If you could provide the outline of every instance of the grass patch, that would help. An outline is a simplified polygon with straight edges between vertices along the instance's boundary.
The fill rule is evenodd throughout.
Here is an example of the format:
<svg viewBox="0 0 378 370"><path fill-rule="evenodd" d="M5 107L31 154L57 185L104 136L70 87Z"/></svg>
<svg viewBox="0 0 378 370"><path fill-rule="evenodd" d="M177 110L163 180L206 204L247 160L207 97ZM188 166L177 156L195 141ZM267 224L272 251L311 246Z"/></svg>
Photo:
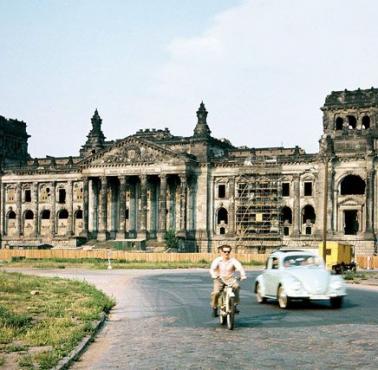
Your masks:
<svg viewBox="0 0 378 370"><path fill-rule="evenodd" d="M101 269L108 269L108 260L100 259L73 259L53 258L51 259L24 259L16 261L11 261L7 262L7 266L12 267L29 267L43 269L55 269L76 268ZM113 269L172 269L195 268L209 268L211 261L207 261L204 259L195 262L191 261L171 262L148 262L132 260L111 260L111 265ZM243 263L244 266L262 266L264 263L257 261L252 261L249 263Z"/></svg>
<svg viewBox="0 0 378 370"><path fill-rule="evenodd" d="M12 353L19 367L23 369L49 369L55 366L59 360L70 352L80 341L86 335L93 331L95 321L100 318L101 312L108 312L115 302L89 284L83 282L66 280L58 278L49 278L26 276L16 273L8 273L0 272L0 357L4 362L7 354ZM32 291L38 291L38 294L31 294ZM33 350L29 352L31 346Z"/></svg>

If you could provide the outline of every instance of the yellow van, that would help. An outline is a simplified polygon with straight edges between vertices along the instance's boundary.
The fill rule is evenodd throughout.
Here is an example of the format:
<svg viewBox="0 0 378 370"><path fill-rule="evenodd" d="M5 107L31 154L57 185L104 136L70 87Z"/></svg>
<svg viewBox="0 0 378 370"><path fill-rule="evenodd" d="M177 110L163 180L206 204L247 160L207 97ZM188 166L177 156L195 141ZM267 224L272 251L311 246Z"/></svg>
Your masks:
<svg viewBox="0 0 378 370"><path fill-rule="evenodd" d="M354 261L354 257L353 246L346 243L331 241L326 242L326 257L325 262L327 268L332 270L336 273L340 274L348 270L352 271L356 271L356 265ZM319 255L323 257L323 241L319 245Z"/></svg>

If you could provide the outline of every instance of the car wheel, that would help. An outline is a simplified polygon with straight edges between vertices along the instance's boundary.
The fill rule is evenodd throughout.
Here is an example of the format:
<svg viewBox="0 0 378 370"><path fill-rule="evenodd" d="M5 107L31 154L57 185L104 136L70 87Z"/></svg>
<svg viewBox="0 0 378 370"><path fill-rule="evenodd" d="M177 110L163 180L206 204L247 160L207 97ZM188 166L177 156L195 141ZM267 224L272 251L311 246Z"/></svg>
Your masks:
<svg viewBox="0 0 378 370"><path fill-rule="evenodd" d="M280 308L285 309L289 308L290 304L290 299L287 295L283 286L281 284L278 289L277 295L278 303Z"/></svg>
<svg viewBox="0 0 378 370"><path fill-rule="evenodd" d="M343 303L343 297L333 297L331 298L330 299L330 303L332 308L336 309L341 308L341 307Z"/></svg>
<svg viewBox="0 0 378 370"><path fill-rule="evenodd" d="M258 283L257 282L255 291L256 293L256 301L261 304L266 302L266 298L262 296L261 287L262 286Z"/></svg>

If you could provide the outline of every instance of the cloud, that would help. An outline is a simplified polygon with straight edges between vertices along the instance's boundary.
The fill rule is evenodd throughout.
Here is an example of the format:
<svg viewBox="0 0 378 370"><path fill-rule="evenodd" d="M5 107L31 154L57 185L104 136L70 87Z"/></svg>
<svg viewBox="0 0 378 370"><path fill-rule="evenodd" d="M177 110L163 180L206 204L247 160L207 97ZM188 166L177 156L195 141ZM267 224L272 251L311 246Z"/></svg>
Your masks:
<svg viewBox="0 0 378 370"><path fill-rule="evenodd" d="M315 1L291 0L250 0L213 17L204 33L194 37L173 39L167 47L167 58L143 96L137 96L130 112L133 121L145 127L168 126L177 135L191 135L195 124L195 111L203 98L209 111L208 121L214 136L229 138L236 145L246 145L254 147L286 145L290 146L299 145L311 152L317 151L322 125L320 107L323 103L326 95L333 90L361 88L367 88L378 83L376 64L378 49L374 47L378 34L376 23L378 5L375 1L363 0L358 3L352 0Z"/></svg>

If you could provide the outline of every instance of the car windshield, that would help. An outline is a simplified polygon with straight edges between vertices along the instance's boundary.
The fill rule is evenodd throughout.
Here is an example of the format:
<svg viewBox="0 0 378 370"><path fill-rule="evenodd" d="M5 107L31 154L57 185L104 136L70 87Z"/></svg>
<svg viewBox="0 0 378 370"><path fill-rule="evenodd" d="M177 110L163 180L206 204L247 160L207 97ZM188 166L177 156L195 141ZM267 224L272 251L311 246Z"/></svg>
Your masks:
<svg viewBox="0 0 378 370"><path fill-rule="evenodd" d="M283 266L284 268L288 268L300 266L314 266L318 267L322 266L322 261L320 257L319 256L309 255L292 255L284 258L283 262Z"/></svg>

